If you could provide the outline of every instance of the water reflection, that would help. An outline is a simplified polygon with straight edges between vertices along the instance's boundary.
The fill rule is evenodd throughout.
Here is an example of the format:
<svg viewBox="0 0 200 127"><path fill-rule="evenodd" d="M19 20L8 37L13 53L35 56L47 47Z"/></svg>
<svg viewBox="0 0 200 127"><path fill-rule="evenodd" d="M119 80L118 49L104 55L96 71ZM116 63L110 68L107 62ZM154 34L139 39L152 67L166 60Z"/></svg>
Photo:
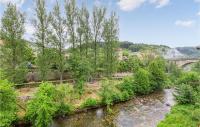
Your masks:
<svg viewBox="0 0 200 127"><path fill-rule="evenodd" d="M158 92L147 96L137 97L137 98L124 103L114 105L112 108L112 113L107 112L107 110L103 108L102 108L84 113L77 114L66 118L62 118L55 120L52 126L53 127L155 127L158 123L158 122L164 118L166 113L170 112L170 106L174 105L173 90L167 89L162 92Z"/></svg>

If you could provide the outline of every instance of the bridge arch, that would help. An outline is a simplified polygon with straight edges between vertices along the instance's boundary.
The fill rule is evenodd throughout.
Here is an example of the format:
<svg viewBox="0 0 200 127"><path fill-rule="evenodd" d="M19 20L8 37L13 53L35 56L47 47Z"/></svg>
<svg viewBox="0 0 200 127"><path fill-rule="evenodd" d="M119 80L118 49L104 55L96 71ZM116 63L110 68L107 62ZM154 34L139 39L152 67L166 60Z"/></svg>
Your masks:
<svg viewBox="0 0 200 127"><path fill-rule="evenodd" d="M187 58L189 59L185 59L181 58L183 59L172 59L168 61L173 62L179 67L182 68L186 67L186 66L191 64L196 63L200 60L199 59L189 58L191 59Z"/></svg>

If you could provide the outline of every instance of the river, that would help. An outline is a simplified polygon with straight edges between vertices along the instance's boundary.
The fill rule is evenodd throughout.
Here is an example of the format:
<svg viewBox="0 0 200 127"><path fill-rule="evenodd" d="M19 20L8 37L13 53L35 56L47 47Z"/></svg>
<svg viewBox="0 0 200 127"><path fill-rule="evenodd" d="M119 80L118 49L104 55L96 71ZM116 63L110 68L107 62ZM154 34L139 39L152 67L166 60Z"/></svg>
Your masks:
<svg viewBox="0 0 200 127"><path fill-rule="evenodd" d="M73 115L63 118L59 118L55 120L54 121L52 127L156 127L156 126L159 122L160 121L164 119L166 114L170 111L171 107L171 106L175 104L173 93L174 90L170 89L166 89L162 91L154 93L146 96L141 96L126 102L117 104L111 107L112 109L112 113L109 113L105 108L101 108Z"/></svg>

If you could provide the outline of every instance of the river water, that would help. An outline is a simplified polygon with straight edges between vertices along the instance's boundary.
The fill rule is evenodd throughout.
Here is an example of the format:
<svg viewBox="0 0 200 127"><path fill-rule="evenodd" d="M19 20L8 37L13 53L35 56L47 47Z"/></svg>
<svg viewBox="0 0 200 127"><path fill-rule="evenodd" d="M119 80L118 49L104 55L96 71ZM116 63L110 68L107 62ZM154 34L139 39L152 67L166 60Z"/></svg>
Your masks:
<svg viewBox="0 0 200 127"><path fill-rule="evenodd" d="M164 91L158 92L151 94L152 95L138 97L129 101L112 106L112 112L110 113L104 108L100 108L95 110L91 110L86 112L77 114L63 118L61 118L54 120L52 127L156 127L156 126L159 122L160 121L164 119L166 114L170 111L171 106L175 104L174 98L173 95L173 90L171 89L165 89Z"/></svg>

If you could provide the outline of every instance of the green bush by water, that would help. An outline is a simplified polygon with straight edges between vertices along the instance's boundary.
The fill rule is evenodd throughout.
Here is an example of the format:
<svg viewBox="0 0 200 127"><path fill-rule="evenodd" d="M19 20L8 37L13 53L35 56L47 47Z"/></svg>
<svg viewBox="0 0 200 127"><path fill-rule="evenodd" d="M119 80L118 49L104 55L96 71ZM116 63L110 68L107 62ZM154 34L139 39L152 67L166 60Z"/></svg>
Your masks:
<svg viewBox="0 0 200 127"><path fill-rule="evenodd" d="M98 103L99 102L95 99L91 98L87 98L81 105L80 107L82 108L93 107L97 105Z"/></svg>
<svg viewBox="0 0 200 127"><path fill-rule="evenodd" d="M161 121L158 125L158 127L198 127L200 123L200 115L199 117L200 112L199 107L195 107L194 105L177 105L173 107L170 113L171 114L166 115L166 116L165 120Z"/></svg>
<svg viewBox="0 0 200 127"><path fill-rule="evenodd" d="M136 73L134 79L135 79L134 81L134 85L133 90L134 88L135 93L141 95L150 93L152 89L150 84L149 75L148 71L147 71L143 69L139 69Z"/></svg>
<svg viewBox="0 0 200 127"><path fill-rule="evenodd" d="M11 83L10 83L6 80L0 80L0 127L9 127L13 122L14 121L15 121L17 117L16 118L17 108L17 104L16 102L17 98L16 93L13 87L12 88L13 84Z"/></svg>
<svg viewBox="0 0 200 127"><path fill-rule="evenodd" d="M72 109L72 106L69 104L65 103L64 99L67 93L65 92L67 91L62 91L65 89L61 88L65 86L63 86L58 89L52 84L47 83L43 83L39 86L38 90L34 96L34 98L28 102L27 107L26 117L29 122L30 120L34 127L48 127L51 123L54 116L60 114L65 114L69 113Z"/></svg>

